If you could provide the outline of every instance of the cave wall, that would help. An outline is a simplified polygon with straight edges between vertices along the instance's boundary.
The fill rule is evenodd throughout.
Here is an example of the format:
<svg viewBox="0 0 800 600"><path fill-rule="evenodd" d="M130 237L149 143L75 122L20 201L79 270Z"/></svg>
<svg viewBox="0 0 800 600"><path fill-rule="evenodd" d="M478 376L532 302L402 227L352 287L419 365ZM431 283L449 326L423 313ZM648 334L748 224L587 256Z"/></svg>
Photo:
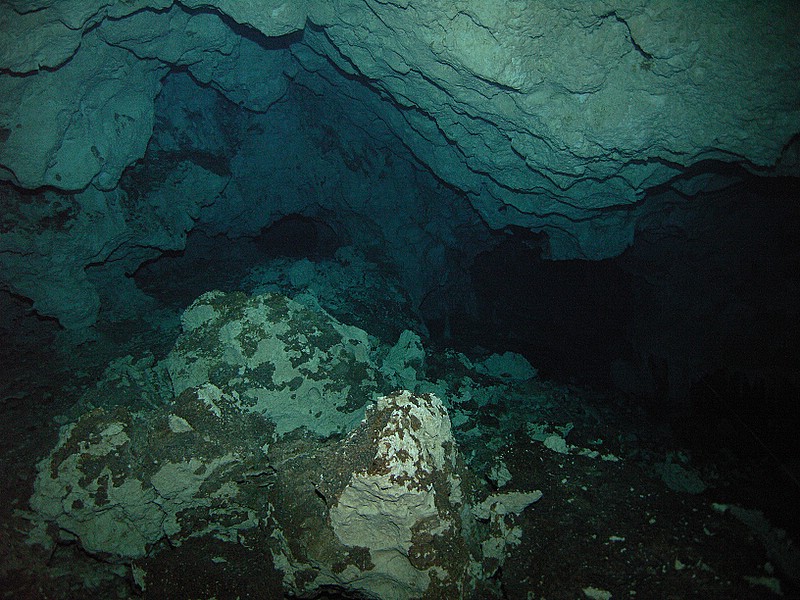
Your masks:
<svg viewBox="0 0 800 600"><path fill-rule="evenodd" d="M146 308L146 299L139 295L125 274L131 273L144 261L156 257L164 251L182 249L189 230L203 205L210 203L223 187L225 180L189 161L181 161L163 180L158 188L131 195L120 189L102 191L92 186L79 193L65 194L46 188L29 192L8 186L0 190L0 205L3 211L0 245L0 280L4 289L34 301L32 308L37 314L57 318L62 326L71 330L80 330L95 324L101 309L101 293L109 300L113 299L118 318L130 317Z"/></svg>
<svg viewBox="0 0 800 600"><path fill-rule="evenodd" d="M83 85L83 98L96 101L84 107L85 123L72 123L71 132L89 134L75 140L77 148L115 133L87 131L92 123L107 121L94 108L101 103L110 108L126 101L143 111L152 106L154 87L141 85L138 77L157 76L164 67L184 66L240 103L262 110L285 90L284 77L296 69L286 55L290 51L306 68L318 70L314 56L361 80L386 100L382 116L436 172L478 197L486 193L522 212L534 208L541 215L554 206L567 215L569 204L588 209L631 203L644 187L669 180L681 168L705 158L720 158L762 167L774 164L798 127L797 90L785 85L797 71L800 52L795 34L800 17L792 2L758 3L721 1L695 6L660 1L507 3L501 10L475 2L367 2L360 0L297 3L185 2L186 11L162 2L64 3L17 1L4 4L1 26L8 33L2 53L8 136L2 157L7 177L28 188L47 184L67 190L94 182L101 169L93 163L60 182L41 160L24 159L18 150L36 145L48 157L75 168L79 158L52 152L66 132L54 126L50 140L24 139L26 131L42 133L46 126L17 118L32 113L24 99L31 94L20 81L49 97L56 108L79 96L52 83L85 82L93 72L98 83L116 82L126 93ZM120 156L109 156L98 146L109 176L142 155L141 137L118 138ZM279 35L297 42L284 47L273 39ZM58 32L59 44L46 43ZM303 31L302 39L288 35Z"/></svg>
<svg viewBox="0 0 800 600"><path fill-rule="evenodd" d="M34 193L11 187L4 188L7 234L1 242L7 251L0 260L5 281L15 293L34 298L38 313L56 316L65 328L77 330L93 324L101 313L106 319L117 320L145 315L157 317L152 300L139 291L130 275L142 264L167 251L183 250L190 230L228 239L254 238L285 215L303 215L325 221L344 242L375 253L394 266L416 305L433 296L433 311L448 311L460 299L449 294L456 280L451 273L464 270L487 237L488 232L462 194L430 175L387 127L371 114L348 110L363 99L363 87L353 82L343 102L329 89L312 90L300 84L291 85L284 98L265 113L243 109L217 90L182 71L166 76L155 102L153 131L144 158L124 172L116 189L104 192L92 186L76 194L47 189L31 203Z"/></svg>
<svg viewBox="0 0 800 600"><path fill-rule="evenodd" d="M195 226L209 235L231 238L254 237L285 216L298 215L318 219L334 229L343 243L352 244L363 251L377 253L385 263L394 266L416 305L434 292L440 304L460 301L436 290L450 290L454 272L464 274L474 255L489 244L489 232L460 192L441 182L422 166L389 128L365 107L365 88L356 82L341 82L337 91L324 79L317 80L313 89L296 80L283 98L264 113L238 109L212 90L199 88L186 74L167 77L164 90L157 103L162 120L151 141L153 156L199 155L229 174L229 181L214 203L202 210ZM460 279L462 292L466 284L465 276Z"/></svg>
<svg viewBox="0 0 800 600"><path fill-rule="evenodd" d="M313 213L323 203L345 232L376 236L404 265L421 256L431 267L425 277L406 276L419 300L446 286L443 264L469 261L482 242L466 252L454 233L474 209L490 228L519 226L547 234L549 258L599 258L617 255L631 244L638 223L647 218L654 204L641 202L648 189L673 182L684 191L714 182L703 170L681 178L693 166L711 160L737 163L750 170L797 174L796 134L800 129L800 89L790 84L800 72L800 12L793 2L674 4L665 0L508 2L498 9L477 1L431 2L356 0L252 3L235 0L168 2L15 0L0 5L0 173L6 205L28 206L6 219L0 255L3 289L34 299L35 311L56 317L68 328L84 328L97 318L103 277L120 277L154 254L183 245L186 232L198 223L228 235L245 234L290 211ZM162 186L131 203L130 193L118 185L125 171L145 156L149 144L169 146L164 135L153 142L157 102L170 72L186 72L196 85L215 90L233 104L265 118L264 133L211 123L207 132L196 129L210 108L200 104L192 115L190 98L159 115L176 133L197 138L173 140L172 158L184 153L183 173L162 179ZM286 186L289 160L269 165L284 175L267 183L255 155L283 157L282 145L309 151L315 132L320 155L331 139L342 148L328 153L372 171L345 184L330 180L332 162L303 160L305 186ZM388 147L402 162L373 194L354 189L380 180L379 152ZM357 140L343 138L359 130L375 140L369 150ZM409 212L405 222L366 216L401 212ZM300 105L301 89L317 103ZM224 156L228 165L210 164L206 159ZM281 117L294 124L291 130L276 125Z"/></svg>

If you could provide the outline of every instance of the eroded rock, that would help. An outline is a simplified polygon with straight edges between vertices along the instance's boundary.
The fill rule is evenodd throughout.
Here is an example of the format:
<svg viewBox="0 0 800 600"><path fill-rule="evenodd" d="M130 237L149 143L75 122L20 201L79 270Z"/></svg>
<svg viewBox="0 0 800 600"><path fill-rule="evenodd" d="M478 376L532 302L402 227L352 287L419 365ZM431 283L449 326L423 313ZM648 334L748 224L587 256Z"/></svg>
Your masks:
<svg viewBox="0 0 800 600"><path fill-rule="evenodd" d="M791 143L800 126L794 87L786 84L800 63L795 37L799 16L789 0L752 6L716 0L687 26L683 7L658 0L621 3L537 2L534 9L520 1L489 10L480 2L430 3L341 1L269 2L269 8L225 0L185 3L188 9L164 10L164 1L91 3L37 3L34 11L24 1L2 7L0 23L8 41L0 47L2 100L0 178L31 188L46 185L75 191L92 183L113 188L123 169L141 157L151 128L153 99L166 68L185 68L238 104L264 111L286 90L286 76L327 96L341 96L344 104L367 116L360 126L371 129L373 119L383 122L432 172L468 194L469 200L493 229L513 224L549 233L553 257L606 257L618 254L630 243L640 211L634 210L648 189L676 180L687 167L710 159L762 170L779 166L784 173L797 173L796 145ZM354 98L342 73L363 84L367 94ZM236 28L254 29L265 43L254 43Z"/></svg>
<svg viewBox="0 0 800 600"><path fill-rule="evenodd" d="M38 314L56 317L66 329L76 330L92 326L97 320L102 298L106 300L104 308L118 318L129 317L151 301L126 277L143 262L156 256L162 251L183 249L187 234L203 207L209 205L225 184L226 179L189 161L178 163L152 190L140 184L127 191L117 189L106 193L92 186L79 193L67 195L48 190L30 193L10 188L0 189L0 204L3 210L0 243L0 288L32 299Z"/></svg>
<svg viewBox="0 0 800 600"><path fill-rule="evenodd" d="M314 311L282 295L270 293L249 297L242 293L208 292L196 300L182 316L183 333L165 363L170 375L175 394L210 381L221 388L238 394L251 410L266 416L276 423L278 435L302 426L321 436L348 431L361 420L366 405L377 395L380 372L373 358L374 344L362 329L341 324L321 309Z"/></svg>
<svg viewBox="0 0 800 600"><path fill-rule="evenodd" d="M236 540L237 530L255 527L266 510L262 500L241 483L272 473L261 446L271 438L274 427L262 418L239 408L238 399L207 383L181 395L170 405L149 413L135 415L122 406L109 412L99 408L84 415L75 423L63 426L57 446L39 465L31 507L47 523L55 524L61 538L78 541L86 551L114 561L126 562L149 555L160 542L178 545L190 538L211 535L219 539ZM47 539L39 533L36 539Z"/></svg>
<svg viewBox="0 0 800 600"><path fill-rule="evenodd" d="M469 555L462 535L459 511L464 499L461 489L461 478L457 473L457 454L446 410L435 396L417 396L404 392L379 399L375 409L381 416L370 416L385 422L376 441L376 452L369 466L355 472L330 512L331 525L337 538L348 547L367 547L373 567L368 575L353 574L359 586L383 598L422 596L433 582L460 592L469 569Z"/></svg>
<svg viewBox="0 0 800 600"><path fill-rule="evenodd" d="M62 428L57 446L39 463L32 505L30 542L50 546L59 541L72 542L105 561L131 567L134 580L151 595L171 598L174 578L164 576L174 563L191 565L190 585L208 591L220 563L234 558L224 577L249 582L254 564L263 581L281 582L281 590L302 598L329 591L384 600L414 598L490 597L498 592L494 577L522 533L513 519L542 493L513 491L486 496L485 484L468 469L458 450L446 404L436 395L397 391L384 396L372 395L387 380L376 367L367 334L278 294L253 296L215 292L202 295L183 315L184 334L165 361L122 359L110 366L102 382L83 400L83 406L97 406ZM405 372L403 360L395 359L395 367ZM383 346L374 352L384 355L391 351Z"/></svg>
<svg viewBox="0 0 800 600"><path fill-rule="evenodd" d="M31 535L32 542L53 544L46 525L54 525L60 539L77 541L86 551L114 562L135 565L137 583L153 592L162 584L147 577L148 569L157 572L160 559L191 541L204 540L223 545L245 542L253 556L268 557L263 567L281 572L285 591L306 598L326 589L384 599L467 597L494 593L491 577L505 559L505 547L519 542L521 532L508 518L541 497L541 492L496 494L475 505L478 489L460 457L452 434L448 414L438 397L401 391L381 398L367 411L365 420L345 438L322 441L299 431L276 440L272 423L248 411L237 396L208 384L185 391L171 404L148 414L134 415L122 407L109 412L98 408L63 428L56 448L41 462L31 503L40 525Z"/></svg>

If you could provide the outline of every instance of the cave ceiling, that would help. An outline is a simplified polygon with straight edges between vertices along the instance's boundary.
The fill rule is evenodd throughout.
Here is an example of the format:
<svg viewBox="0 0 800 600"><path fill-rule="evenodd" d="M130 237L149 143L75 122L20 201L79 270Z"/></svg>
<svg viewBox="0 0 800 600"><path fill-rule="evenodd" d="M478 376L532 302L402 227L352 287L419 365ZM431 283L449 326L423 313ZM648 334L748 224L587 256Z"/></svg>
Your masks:
<svg viewBox="0 0 800 600"><path fill-rule="evenodd" d="M516 226L547 235L549 257L599 259L618 255L633 242L638 223L652 211L645 201L650 191L671 188L684 194L725 184L731 174L705 165L729 165L763 175L797 175L800 122L800 10L791 1L677 3L665 0L505 2L499 5L479 1L347 0L304 1L190 0L181 3L135 0L11 0L0 7L0 179L17 191L39 193L45 203L62 202L66 193L82 211L109 215L127 169L143 161L158 124L157 101L174 74L187 75L199 89L212 90L255 120L300 95L326 99L313 117L337 140L347 137L343 123L392 147L456 195L490 230ZM231 153L232 172L198 163L177 179L194 181L193 198L160 215L185 229L232 184L247 188L247 158L240 148L257 142L243 140L216 150ZM83 269L116 253L129 255L132 268L148 256L122 248L126 233L106 218L87 243L61 251L80 257L59 277L80 288ZM32 282L12 282L6 288L36 299L43 313L65 316L62 300L50 307ZM169 236L141 241L132 246L166 249L181 245ZM274 143L285 144L297 130L272 131ZM3 251L12 255L20 246L7 241ZM73 323L91 322L91 317L74 315ZM342 211L341 202L329 205L330 212ZM219 209L220 222L233 213Z"/></svg>

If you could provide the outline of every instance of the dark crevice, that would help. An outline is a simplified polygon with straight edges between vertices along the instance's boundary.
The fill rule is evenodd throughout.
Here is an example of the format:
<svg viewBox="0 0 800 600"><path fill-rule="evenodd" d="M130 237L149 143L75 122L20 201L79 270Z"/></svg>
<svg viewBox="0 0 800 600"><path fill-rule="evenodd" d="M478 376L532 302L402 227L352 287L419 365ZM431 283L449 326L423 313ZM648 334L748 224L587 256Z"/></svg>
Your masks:
<svg viewBox="0 0 800 600"><path fill-rule="evenodd" d="M612 18L625 27L627 31L627 36L636 52L649 61L655 59L654 55L644 50L637 42L632 33L629 25L626 20L619 16L616 11L612 11L601 18Z"/></svg>

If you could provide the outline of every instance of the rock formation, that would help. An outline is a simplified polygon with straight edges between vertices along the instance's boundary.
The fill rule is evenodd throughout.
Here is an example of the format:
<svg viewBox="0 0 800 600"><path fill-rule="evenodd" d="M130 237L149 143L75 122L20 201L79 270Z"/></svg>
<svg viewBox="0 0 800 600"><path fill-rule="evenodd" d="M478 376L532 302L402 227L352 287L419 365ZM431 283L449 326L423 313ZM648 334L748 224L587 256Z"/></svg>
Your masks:
<svg viewBox="0 0 800 600"><path fill-rule="evenodd" d="M211 175L198 171L182 180L180 195L194 198L157 222L170 241L145 246L161 252L175 246L175 233L188 218L198 220L197 203L217 205L205 221L213 230L234 234L246 223L256 230L288 212L337 214L336 225L345 236L358 237L366 223L391 250L398 266L424 258L425 283L407 273L406 281L419 302L485 245L474 226L465 232L475 240L467 252L447 224L453 214L462 225L474 209L491 229L516 225L547 234L547 253L554 258L615 256L632 243L637 223L655 208L640 204L648 190L664 185L691 192L721 179L703 166L722 161L760 172L797 173L796 133L800 130L796 76L800 63L796 37L800 15L789 0L753 6L719 0L698 10L659 1L511 3L499 9L471 1L433 3L348 1L293 3L192 2L36 3L16 0L0 6L0 178L12 185L3 191L11 204L22 204L27 190L47 190L47 205L74 204L70 220L113 219L122 174L143 158L167 166L177 155L234 182L222 193L212 186L203 200L193 192ZM112 260L109 250L128 256L127 273L144 260L139 232L100 227L75 252L70 244L48 245L49 231L30 243L49 248L47 259L11 244L2 250L3 288L33 299L37 311L75 329L91 324L96 317L99 292L86 282L86 268ZM263 209L263 184L248 185L253 173L277 173L269 138L247 145L263 130L283 149L319 127L327 133L317 152L339 151L346 168L319 171L306 143L296 163L306 170L300 181L282 180L290 192L268 200L273 209ZM175 92L170 82L178 70L190 74L193 89L211 88L233 105L264 115L259 124L226 108L227 120L198 146L189 130L212 113ZM418 195L390 186L371 197L362 186L343 183L342 171L382 177L376 156L396 165L389 171L401 182L398 161L413 167ZM154 126L180 132L170 157L144 152L168 149L153 143ZM291 122L271 110L286 100L300 127L289 130L268 123ZM426 198L426 170L461 193L434 189L437 198ZM209 154L209 139L228 140L222 164L212 165L224 154ZM105 273L100 287L122 286L120 273ZM363 147L352 137L355 131L369 132L372 147ZM421 206L426 213L427 227L411 226ZM171 110L156 113L159 92ZM3 225L30 231L31 221Z"/></svg>
<svg viewBox="0 0 800 600"><path fill-rule="evenodd" d="M342 325L320 309L314 311L275 293L253 297L215 292L200 297L183 315L184 334L164 362L121 361L111 365L98 392L84 398L85 413L62 427L56 447L40 462L31 505L34 515L33 543L75 542L91 554L130 569L140 588L168 598L171 585L157 576L174 558L202 543L205 552L193 558L197 589L209 583L203 564L241 544L248 565L256 561L276 587L270 593L312 597L323 590L379 599L482 597L496 593L493 576L505 560L507 547L519 543L520 533L512 518L541 497L540 492L510 492L488 495L479 479L467 469L459 453L447 408L436 395L399 391L380 397L376 389L399 377L416 385L397 356L380 370L372 363L394 351L385 347L372 349L364 331ZM243 565L232 565L238 579L250 578Z"/></svg>
<svg viewBox="0 0 800 600"><path fill-rule="evenodd" d="M797 193L800 170L800 16L796 0L676 2L665 0L296 0L7 0L0 4L0 304L3 356L21 375L2 382L3 402L80 398L36 477L31 542L73 544L157 597L172 598L187 584L196 597L270 597L270 593L380 598L491 596L508 549L521 541L515 518L541 494L513 486L514 464L496 455L504 431L517 434L527 426L509 407L531 405L537 372L616 386L636 399L686 403L700 382L722 406L712 374L751 409L750 377L768 398L797 397L798 295ZM533 440L562 457L617 458L612 453L566 443L567 426L537 430ZM57 382L56 366L39 382L44 340L63 355L76 382ZM306 224L283 242L296 252L274 252L268 239L290 222ZM771 425L786 406L764 402L762 410ZM452 430L471 443L466 467ZM226 582L246 582L245 588L217 589Z"/></svg>

